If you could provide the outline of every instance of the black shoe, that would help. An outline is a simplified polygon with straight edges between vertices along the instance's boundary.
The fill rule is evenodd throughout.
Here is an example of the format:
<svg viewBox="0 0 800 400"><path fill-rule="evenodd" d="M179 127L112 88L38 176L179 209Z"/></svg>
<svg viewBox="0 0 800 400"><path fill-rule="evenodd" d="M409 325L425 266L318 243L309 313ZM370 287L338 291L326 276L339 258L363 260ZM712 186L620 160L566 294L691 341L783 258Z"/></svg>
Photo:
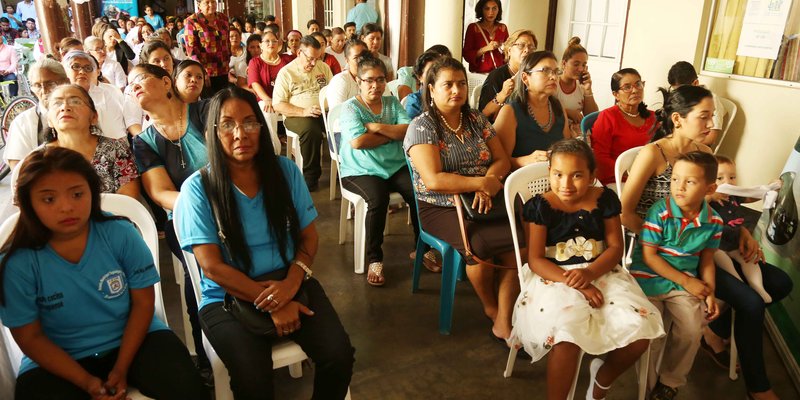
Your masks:
<svg viewBox="0 0 800 400"><path fill-rule="evenodd" d="M306 184L308 188L309 192L316 192L319 188L319 182L317 181L306 181Z"/></svg>
<svg viewBox="0 0 800 400"><path fill-rule="evenodd" d="M701 338L701 349L711 358L714 363L722 369L726 371L729 369L730 358L730 354L727 350L723 350L719 352L715 352L713 348L706 342L704 338ZM738 371L740 367L737 360L736 370Z"/></svg>
<svg viewBox="0 0 800 400"><path fill-rule="evenodd" d="M204 385L209 388L213 388L214 386L214 377L212 369L209 367L201 367L198 371L200 375Z"/></svg>
<svg viewBox="0 0 800 400"><path fill-rule="evenodd" d="M677 394L678 389L672 388L663 384L659 381L650 393L649 400L673 400Z"/></svg>

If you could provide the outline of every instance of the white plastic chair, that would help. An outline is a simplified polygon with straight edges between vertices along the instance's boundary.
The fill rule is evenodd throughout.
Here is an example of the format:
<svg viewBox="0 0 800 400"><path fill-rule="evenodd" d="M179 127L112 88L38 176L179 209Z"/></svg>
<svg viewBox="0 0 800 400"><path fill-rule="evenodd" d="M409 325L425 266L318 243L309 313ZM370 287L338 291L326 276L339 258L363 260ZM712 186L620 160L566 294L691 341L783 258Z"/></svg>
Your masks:
<svg viewBox="0 0 800 400"><path fill-rule="evenodd" d="M397 79L387 82L386 91L390 92L392 96L396 96L399 100L398 86L399 88L400 83L399 79Z"/></svg>
<svg viewBox="0 0 800 400"><path fill-rule="evenodd" d="M133 198L124 195L112 194L101 194L101 209L110 213L128 218L139 230L152 255L156 270L160 275L158 251L158 236L154 221L145 207ZM15 376L19 373L19 369L23 355L13 338L9 329L3 326L2 334L8 356ZM160 282L154 285L155 299L155 307L154 314L167 325L168 322L166 316ZM5 243L16 225L20 214L16 213L7 219L0 227L0 243ZM134 400L150 398L143 395L134 388L128 388L127 397Z"/></svg>
<svg viewBox="0 0 800 400"><path fill-rule="evenodd" d="M294 378L302 378L302 367L301 362L309 358L299 346L291 341L286 340L275 343L272 348L273 369L289 366L290 375ZM202 343L211 364L214 378L216 400L233 400L233 394L230 388L230 379L227 368L219 357L203 332L202 337ZM202 295L200 269L194 254L187 251L182 251L191 280L196 299L200 299ZM179 211L173 210L173 218L176 228L176 236L178 233Z"/></svg>
<svg viewBox="0 0 800 400"><path fill-rule="evenodd" d="M475 87L479 85L483 85L483 84L487 78L488 74L482 74L467 72L468 96L470 96L473 92Z"/></svg>
<svg viewBox="0 0 800 400"><path fill-rule="evenodd" d="M266 121L268 130L270 134L270 138L276 155L280 155L281 151L281 143L278 134L278 123L281 118L279 114L274 112L270 113L263 111L264 104L263 100L258 102L258 103L264 117Z"/></svg>
<svg viewBox="0 0 800 400"><path fill-rule="evenodd" d="M477 109L479 106L480 97L483 85L483 83L480 83L475 86L472 90L470 96L469 103L472 108Z"/></svg>
<svg viewBox="0 0 800 400"><path fill-rule="evenodd" d="M722 134L713 150L714 154L717 153L733 122L736 116L738 108L731 100L721 97L717 97L724 107L727 115L724 124L724 128Z"/></svg>
<svg viewBox="0 0 800 400"><path fill-rule="evenodd" d="M303 170L303 159L300 146L300 142L298 134L286 128L287 142L287 151L286 155L289 159L293 158L296 164L302 173Z"/></svg>
<svg viewBox="0 0 800 400"><path fill-rule="evenodd" d="M322 113L325 130L325 135L329 141L334 139L334 132L339 131L338 120L338 114L336 120L331 120L328 115L326 98L327 86L321 89L319 96L319 100ZM333 201L336 197L336 191L337 183L336 183L338 172L338 162L333 157L330 142L328 144L329 153L331 156L331 162L329 184L329 200Z"/></svg>

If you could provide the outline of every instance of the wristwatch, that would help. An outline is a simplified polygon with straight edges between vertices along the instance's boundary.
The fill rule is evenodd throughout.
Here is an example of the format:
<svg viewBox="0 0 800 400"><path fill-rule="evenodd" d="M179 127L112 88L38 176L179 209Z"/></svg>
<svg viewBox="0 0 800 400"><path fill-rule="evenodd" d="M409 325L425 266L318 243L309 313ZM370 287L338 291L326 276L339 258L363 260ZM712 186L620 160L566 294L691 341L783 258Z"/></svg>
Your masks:
<svg viewBox="0 0 800 400"><path fill-rule="evenodd" d="M299 260L295 260L291 263L298 266L303 269L305 273L304 280L307 280L311 278L313 274L313 271L303 262Z"/></svg>

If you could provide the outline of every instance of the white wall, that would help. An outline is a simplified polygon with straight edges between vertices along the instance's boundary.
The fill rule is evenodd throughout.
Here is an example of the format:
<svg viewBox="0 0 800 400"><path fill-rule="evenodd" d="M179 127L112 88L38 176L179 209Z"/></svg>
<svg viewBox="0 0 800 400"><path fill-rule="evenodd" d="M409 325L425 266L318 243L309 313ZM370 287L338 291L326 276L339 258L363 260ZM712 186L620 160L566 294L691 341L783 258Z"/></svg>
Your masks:
<svg viewBox="0 0 800 400"><path fill-rule="evenodd" d="M314 18L313 11L313 0L292 0L292 23L293 27L289 29L282 27L283 31L288 33L291 29L295 29L299 31L304 35L307 33L308 29L306 28L306 24L309 20Z"/></svg>
<svg viewBox="0 0 800 400"><path fill-rule="evenodd" d="M720 149L720 153L733 157L738 165L738 180L740 185L754 185L766 183L777 178L795 142L800 134L800 114L797 107L800 102L800 89L769 84L700 75L700 81L718 95L731 99L739 108L737 117ZM666 85L666 75L672 63L682 60L690 61L699 67L704 45L711 0L672 0L668 2L642 1L633 0L630 6L623 60L623 67L636 67L647 82L645 101L651 103L659 97L653 92L658 85Z"/></svg>
<svg viewBox="0 0 800 400"><path fill-rule="evenodd" d="M520 29L527 29L532 31L536 36L538 43L538 50L543 50L545 46L549 5L549 0L512 0L508 6L503 9L503 21L507 24L510 33ZM474 14L474 10L466 10ZM559 3L565 3L564 0Z"/></svg>

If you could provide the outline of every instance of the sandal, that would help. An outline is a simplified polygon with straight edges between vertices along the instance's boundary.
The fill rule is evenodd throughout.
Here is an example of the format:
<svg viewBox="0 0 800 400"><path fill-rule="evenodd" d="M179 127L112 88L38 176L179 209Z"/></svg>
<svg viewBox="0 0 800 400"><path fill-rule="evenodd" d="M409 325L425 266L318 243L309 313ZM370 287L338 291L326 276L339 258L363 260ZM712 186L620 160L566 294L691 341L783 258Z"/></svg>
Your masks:
<svg viewBox="0 0 800 400"><path fill-rule="evenodd" d="M372 286L377 286L375 287L384 286L385 282L384 276L382 271L383 269L383 262L373 262L369 264L368 270L367 283ZM371 280L371 276L373 279Z"/></svg>
<svg viewBox="0 0 800 400"><path fill-rule="evenodd" d="M424 255L423 260L423 266L429 271L433 273L442 273L442 268L441 263L437 260L435 251L431 249L427 251ZM410 260L416 260L416 251L412 251L409 255Z"/></svg>
<svg viewBox="0 0 800 400"><path fill-rule="evenodd" d="M726 371L729 369L730 358L730 354L727 350L723 350L719 352L715 352L713 348L706 342L704 338L701 338L701 348L712 360L717 366ZM740 365L737 359L736 371L740 371Z"/></svg>

